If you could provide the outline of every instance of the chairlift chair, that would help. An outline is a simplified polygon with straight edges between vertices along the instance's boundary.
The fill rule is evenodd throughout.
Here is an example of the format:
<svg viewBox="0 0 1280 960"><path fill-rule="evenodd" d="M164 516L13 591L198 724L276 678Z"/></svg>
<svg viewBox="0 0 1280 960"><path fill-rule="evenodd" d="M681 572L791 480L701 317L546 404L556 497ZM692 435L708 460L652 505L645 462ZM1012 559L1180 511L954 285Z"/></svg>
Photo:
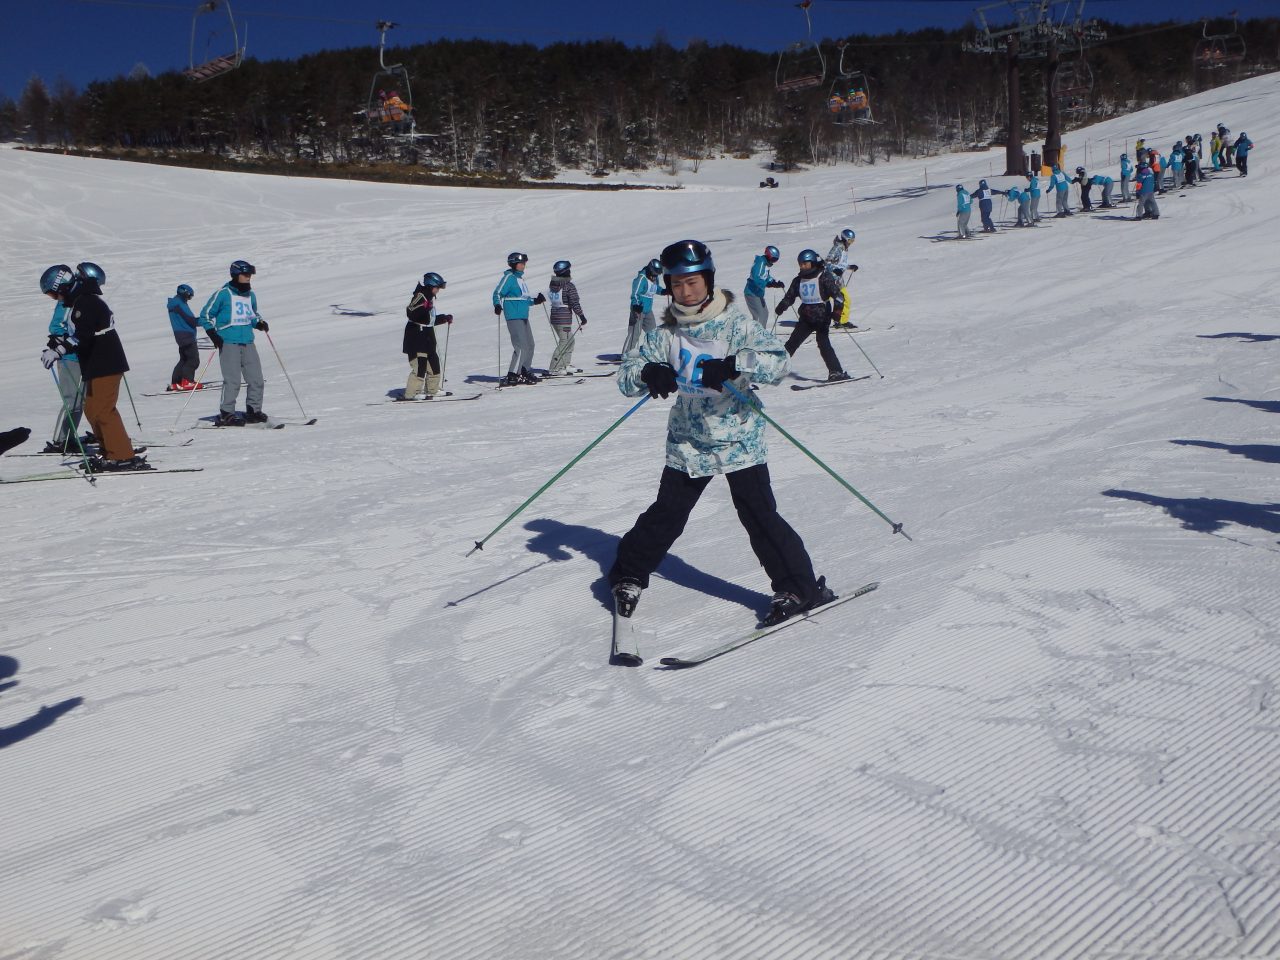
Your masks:
<svg viewBox="0 0 1280 960"><path fill-rule="evenodd" d="M863 71L845 69L842 62L839 76L832 84L827 104L832 121L838 125L872 124L878 122L873 119L869 94L869 85Z"/></svg>
<svg viewBox="0 0 1280 960"><path fill-rule="evenodd" d="M1233 27L1230 33L1208 35L1208 20L1203 22L1202 37L1198 39L1193 54L1193 65L1199 68L1210 70L1222 68L1242 62L1246 55L1246 46L1243 38L1238 31L1238 21L1233 18Z"/></svg>
<svg viewBox="0 0 1280 960"><path fill-rule="evenodd" d="M1086 60L1081 58L1061 62L1054 76L1052 86L1052 94L1058 100L1060 108L1072 113L1080 113L1085 110L1094 85L1093 74Z"/></svg>
<svg viewBox="0 0 1280 960"><path fill-rule="evenodd" d="M206 0L196 7L192 20L189 67L183 74L196 82L203 82L225 74L239 67L243 61L247 40L247 24L245 28L245 44L241 45L237 26L228 0ZM196 51L196 39L201 17L217 13L221 9L225 9L231 35L231 52L212 57L197 64ZM217 31L211 31L208 37L212 40Z"/></svg>
<svg viewBox="0 0 1280 960"><path fill-rule="evenodd" d="M372 127L385 127L391 132L413 134L415 126L410 78L407 69L401 64L385 64L385 44L387 32L399 25L389 21L379 21L375 26L380 32L379 57L380 68L371 81L365 116Z"/></svg>
<svg viewBox="0 0 1280 960"><path fill-rule="evenodd" d="M822 85L826 78L827 64L820 46L813 38L809 10L812 0L803 0L795 5L804 13L807 29L806 39L791 43L780 53L775 74L776 89L781 93L791 93L814 88Z"/></svg>

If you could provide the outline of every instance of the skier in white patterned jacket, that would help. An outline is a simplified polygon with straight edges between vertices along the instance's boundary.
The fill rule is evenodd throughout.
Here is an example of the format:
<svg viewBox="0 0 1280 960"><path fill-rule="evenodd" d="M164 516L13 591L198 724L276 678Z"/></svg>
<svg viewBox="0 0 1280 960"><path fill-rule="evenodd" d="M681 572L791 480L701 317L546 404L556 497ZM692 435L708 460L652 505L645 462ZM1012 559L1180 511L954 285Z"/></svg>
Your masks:
<svg viewBox="0 0 1280 960"><path fill-rule="evenodd" d="M700 496L714 475L725 474L733 502L757 558L769 576L774 595L762 623L772 625L834 598L823 578L817 578L801 537L779 514L769 478L763 418L748 398L751 384L776 384L789 369L789 357L776 337L736 306L732 292L714 288L714 265L709 248L697 240L684 240L668 246L659 258L673 301L660 326L623 357L617 383L623 395L678 396L669 415L665 465L656 499L621 540L609 577L619 613L629 616L651 576L681 533ZM740 395L724 389L730 383Z"/></svg>

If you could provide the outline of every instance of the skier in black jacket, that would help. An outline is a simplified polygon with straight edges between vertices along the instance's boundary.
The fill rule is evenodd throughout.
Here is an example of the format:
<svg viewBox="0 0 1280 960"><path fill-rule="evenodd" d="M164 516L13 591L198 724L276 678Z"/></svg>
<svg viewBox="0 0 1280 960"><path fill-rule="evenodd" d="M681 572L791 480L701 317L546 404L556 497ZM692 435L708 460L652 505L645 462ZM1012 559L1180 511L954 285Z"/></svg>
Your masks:
<svg viewBox="0 0 1280 960"><path fill-rule="evenodd" d="M812 334L816 337L819 351L828 369L828 382L834 382L849 379L831 345L829 333L833 316L839 316L843 308L844 298L838 282L826 268L823 259L815 250L805 249L797 257L799 271L775 309L775 314L780 317L798 297L801 303L798 309L798 322L785 344L786 353L793 356L800 345Z"/></svg>
<svg viewBox="0 0 1280 960"><path fill-rule="evenodd" d="M416 287L406 310L407 320L402 343L402 352L408 356L411 368L403 396L404 400L431 399L441 390L442 372L434 327L441 324L451 324L453 319L449 314L436 314L435 301L439 292L445 288L446 282L437 272L427 272Z"/></svg>
<svg viewBox="0 0 1280 960"><path fill-rule="evenodd" d="M102 455L91 460L90 467L96 471L142 470L151 469L144 458L136 456L117 407L119 388L129 367L121 341L115 329L112 311L101 297L93 291L101 288L91 279L86 279L64 264L50 266L41 276L40 287L44 294L67 305L67 318L73 336L51 336L41 358L47 369L69 352L77 352L85 389L84 416L101 445Z"/></svg>

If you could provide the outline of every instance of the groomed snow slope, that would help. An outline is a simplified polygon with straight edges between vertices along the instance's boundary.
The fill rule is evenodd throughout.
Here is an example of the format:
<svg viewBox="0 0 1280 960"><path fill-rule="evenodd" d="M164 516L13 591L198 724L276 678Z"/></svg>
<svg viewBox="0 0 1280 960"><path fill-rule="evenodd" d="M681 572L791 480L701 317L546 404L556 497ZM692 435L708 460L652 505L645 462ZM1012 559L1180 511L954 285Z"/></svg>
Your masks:
<svg viewBox="0 0 1280 960"><path fill-rule="evenodd" d="M152 462L204 473L10 485L3 493L2 649L17 686L0 679L0 959L19 960L230 958L1162 958L1280 957L1280 648L1277 339L1280 76L1273 74L1101 125L1068 137L1070 164L1144 135L1159 146L1222 121L1256 141L1251 171L1164 199L1159 222L1132 223L1110 210L961 244L930 240L953 227L953 183L989 175L991 153L806 172L764 192L748 162L708 161L674 193L433 189L245 176L0 151L0 427L33 426L32 453L51 429L57 396L37 360L50 310L35 281L48 263L92 259L104 265L146 440L194 443L151 450ZM657 658L749 629L768 592L721 482L713 484L639 609L645 667L611 667L604 575L618 540L657 488L668 402L651 401L475 557L466 551L628 407L610 378L493 392L492 380L509 352L487 301L508 249L528 250L535 280L569 257L589 319L577 359L618 351L633 272L666 243L689 235L712 241L723 284L740 291L752 255L767 241L783 247L783 268L849 223L857 229L855 311L881 380L845 336L834 345L860 383L804 393L766 387L768 412L915 536L907 543L777 434L770 439L777 499L837 589L881 579L880 591L694 671L664 671ZM169 439L181 399L139 396L165 384L175 356L163 303L179 281L207 296L237 256L257 263L260 306L314 426L273 432L190 430L216 408L216 390L197 396ZM403 383L402 308L417 276L431 268L448 278L449 388L484 392L474 403L369 406ZM300 416L276 359L263 341L268 413ZM54 468L9 454L0 460L3 479ZM793 365L807 377L823 372L811 343ZM545 364L550 336L539 317L537 363Z"/></svg>

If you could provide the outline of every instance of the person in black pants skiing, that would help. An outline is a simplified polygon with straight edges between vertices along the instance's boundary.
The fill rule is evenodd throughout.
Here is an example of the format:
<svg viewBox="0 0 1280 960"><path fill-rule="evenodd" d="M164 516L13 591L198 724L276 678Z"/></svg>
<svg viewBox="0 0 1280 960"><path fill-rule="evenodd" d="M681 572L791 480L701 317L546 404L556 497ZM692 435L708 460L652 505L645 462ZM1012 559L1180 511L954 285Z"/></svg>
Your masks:
<svg viewBox="0 0 1280 960"><path fill-rule="evenodd" d="M797 257L799 272L792 281L785 295L775 308L775 314L780 317L798 297L802 301L798 311L798 321L784 348L791 357L810 335L815 335L820 354L828 370L828 381L833 382L851 379L844 370L831 344L829 335L832 318L841 315L844 299L839 284L825 267L824 261L816 251L806 248Z"/></svg>
<svg viewBox="0 0 1280 960"><path fill-rule="evenodd" d="M431 399L440 391L442 384L442 370L434 327L441 324L451 324L453 319L451 315L435 313L435 300L447 284L438 272L427 272L416 287L406 308L407 321L402 339L402 352L408 356L411 370L402 396L402 400Z"/></svg>
<svg viewBox="0 0 1280 960"><path fill-rule="evenodd" d="M763 623L770 626L835 598L822 578L815 577L812 562L798 533L780 516L771 487L764 436L765 420L754 407L724 388L727 383L745 395L752 383L776 384L789 368L789 358L776 337L736 306L732 292L714 288L714 265L709 248L701 242L686 239L666 247L660 259L672 302L659 326L624 358L617 378L623 395L678 396L669 414L666 459L656 499L621 540L609 577L618 614L630 617L649 579L685 527L689 515L714 475L726 474L732 500L756 556L768 575L774 593Z"/></svg>

